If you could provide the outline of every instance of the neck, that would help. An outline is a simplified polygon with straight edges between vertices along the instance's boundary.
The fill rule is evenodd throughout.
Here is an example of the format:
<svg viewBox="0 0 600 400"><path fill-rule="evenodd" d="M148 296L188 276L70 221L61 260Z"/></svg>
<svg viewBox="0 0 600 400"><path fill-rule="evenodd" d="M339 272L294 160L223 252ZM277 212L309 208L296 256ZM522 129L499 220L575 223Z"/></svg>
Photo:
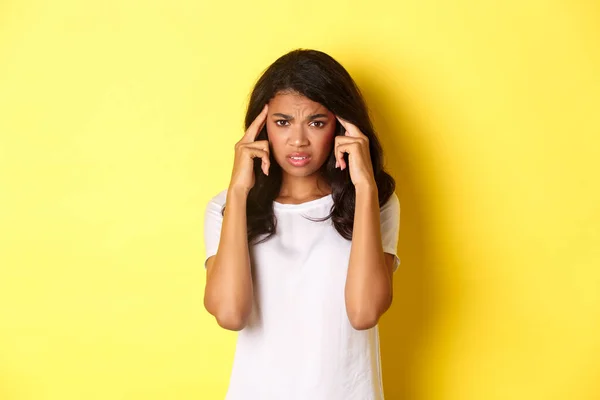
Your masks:
<svg viewBox="0 0 600 400"><path fill-rule="evenodd" d="M312 197L321 197L331 193L331 189L320 174L316 173L310 176L302 177L294 176L284 173L282 179L282 183L279 196L282 197L297 199L304 199Z"/></svg>

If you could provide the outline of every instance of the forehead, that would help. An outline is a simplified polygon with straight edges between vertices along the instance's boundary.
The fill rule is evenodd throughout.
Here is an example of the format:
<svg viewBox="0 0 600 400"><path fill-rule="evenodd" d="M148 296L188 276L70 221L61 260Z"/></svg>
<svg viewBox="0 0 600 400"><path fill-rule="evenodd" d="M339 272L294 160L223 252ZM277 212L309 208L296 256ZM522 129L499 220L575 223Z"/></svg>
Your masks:
<svg viewBox="0 0 600 400"><path fill-rule="evenodd" d="M280 110L286 110L290 111L294 110L299 111L304 111L314 112L318 111L323 112L329 112L322 104L313 101L300 93L280 92L271 99L268 106L275 111L275 109Z"/></svg>

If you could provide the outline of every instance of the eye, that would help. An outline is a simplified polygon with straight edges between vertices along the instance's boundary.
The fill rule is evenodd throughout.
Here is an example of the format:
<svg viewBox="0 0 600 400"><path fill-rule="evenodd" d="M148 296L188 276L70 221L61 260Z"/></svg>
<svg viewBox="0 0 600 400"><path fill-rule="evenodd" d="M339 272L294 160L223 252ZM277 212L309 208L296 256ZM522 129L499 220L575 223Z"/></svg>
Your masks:
<svg viewBox="0 0 600 400"><path fill-rule="evenodd" d="M288 121L286 120L276 120L275 123L277 126L287 126L283 124L279 124L282 122L282 123L286 123L287 125Z"/></svg>
<svg viewBox="0 0 600 400"><path fill-rule="evenodd" d="M323 121L313 121L314 124L321 124L315 127L319 128L322 128L325 124L325 122Z"/></svg>

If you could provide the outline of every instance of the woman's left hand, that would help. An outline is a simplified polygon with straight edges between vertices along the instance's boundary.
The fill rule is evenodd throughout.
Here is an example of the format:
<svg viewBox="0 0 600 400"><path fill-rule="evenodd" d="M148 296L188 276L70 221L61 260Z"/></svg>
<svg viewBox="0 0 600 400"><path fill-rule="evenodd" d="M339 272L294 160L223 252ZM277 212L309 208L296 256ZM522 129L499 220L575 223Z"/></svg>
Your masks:
<svg viewBox="0 0 600 400"><path fill-rule="evenodd" d="M371 185L375 186L374 174L370 154L368 138L353 124L337 116L336 116L346 131L344 136L335 136L334 152L336 159L336 166L343 170L348 167L344 158L344 153L348 153L350 177L355 187L359 185Z"/></svg>

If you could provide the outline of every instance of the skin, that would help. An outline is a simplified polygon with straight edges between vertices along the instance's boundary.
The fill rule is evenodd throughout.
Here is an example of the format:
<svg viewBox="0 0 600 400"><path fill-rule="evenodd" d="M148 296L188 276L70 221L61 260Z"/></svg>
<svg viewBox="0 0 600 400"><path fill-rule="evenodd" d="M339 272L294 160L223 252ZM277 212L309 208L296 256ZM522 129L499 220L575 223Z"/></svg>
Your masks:
<svg viewBox="0 0 600 400"><path fill-rule="evenodd" d="M318 171L329 156L333 145L336 123L336 116L323 106L301 95L293 93L283 93L275 96L269 103L269 115L266 123L269 142L276 162L282 167L283 173L280 194L276 201L284 203L300 203L322 197L332 192L329 186L319 175ZM286 156L294 152L305 152L310 154L310 163L302 167L293 166L286 160Z"/></svg>
<svg viewBox="0 0 600 400"><path fill-rule="evenodd" d="M380 317L391 306L393 295L393 269L394 255L383 252L380 224L380 212L377 186L374 179L368 139L356 126L338 117L340 122L346 130L345 135L336 137L335 144L335 153L340 169L349 168L351 178L356 190L356 199L352 243L345 289L345 301L348 316L353 327L358 330L371 328L377 324ZM343 153L348 153L349 167L343 158Z"/></svg>
<svg viewBox="0 0 600 400"><path fill-rule="evenodd" d="M227 207L225 212L218 252L207 261L207 276L204 302L206 308L223 328L231 330L241 330L246 324L252 308L253 289L246 231L246 201L248 193L255 183L252 158L262 158L262 168L267 176L270 166L269 155L272 150L275 161L282 167L283 177L278 202L296 204L319 198L331 193L331 189L317 172L331 152L335 153L338 167L342 169L349 168L351 179L356 191L356 201L353 237L345 289L345 304L350 323L357 330L368 329L376 325L380 317L391 305L393 295L392 276L394 256L383 252L380 228L380 215L378 195L370 157L368 139L357 127L335 115L321 105L301 95L293 93L279 93L268 103L235 146L235 160L227 196ZM293 152L307 152L311 158L308 164L302 167L291 166L285 157ZM334 136L336 118L347 131L344 136ZM254 141L265 123L267 127L268 140ZM343 157L345 152L349 155L347 165Z"/></svg>

